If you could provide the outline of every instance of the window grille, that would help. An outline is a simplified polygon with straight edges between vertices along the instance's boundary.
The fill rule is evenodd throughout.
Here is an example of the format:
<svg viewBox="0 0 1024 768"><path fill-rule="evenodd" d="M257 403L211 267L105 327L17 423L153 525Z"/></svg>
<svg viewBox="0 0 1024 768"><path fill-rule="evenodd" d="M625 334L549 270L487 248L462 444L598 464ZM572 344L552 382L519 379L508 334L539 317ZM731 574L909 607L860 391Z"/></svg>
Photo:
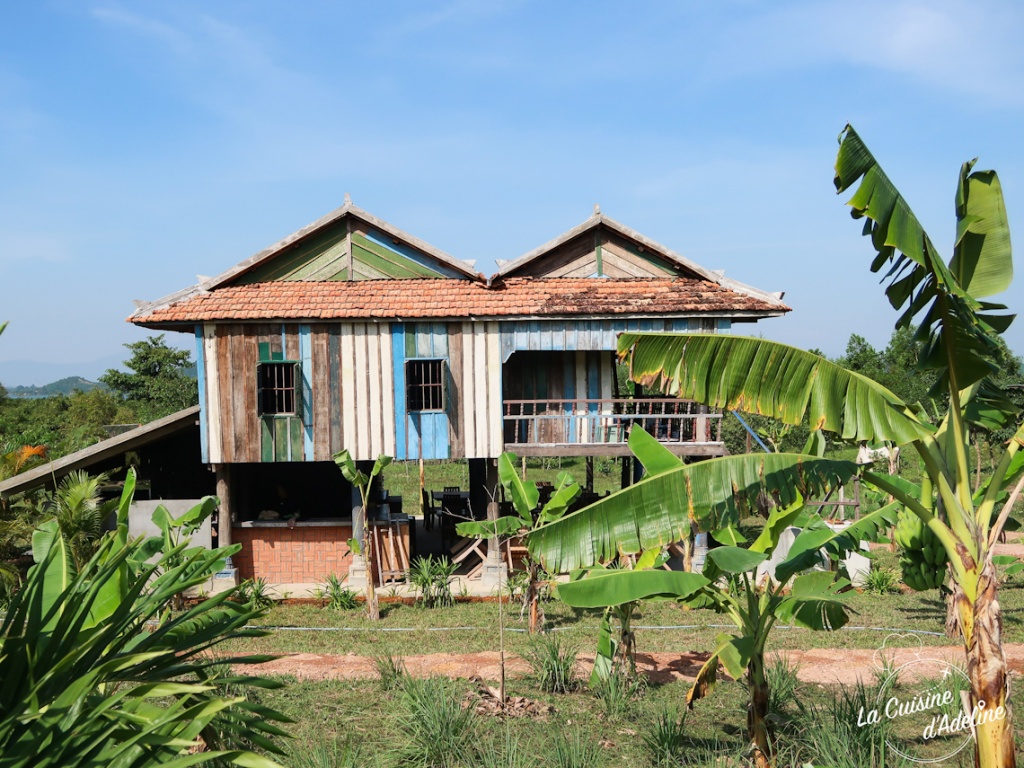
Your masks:
<svg viewBox="0 0 1024 768"><path fill-rule="evenodd" d="M298 396L296 391L297 373L297 364L292 362L264 362L259 365L257 371L257 380L259 407L260 415L297 414Z"/></svg>
<svg viewBox="0 0 1024 768"><path fill-rule="evenodd" d="M409 411L427 411L444 409L444 361L439 359L418 359L406 361L406 383L407 407Z"/></svg>

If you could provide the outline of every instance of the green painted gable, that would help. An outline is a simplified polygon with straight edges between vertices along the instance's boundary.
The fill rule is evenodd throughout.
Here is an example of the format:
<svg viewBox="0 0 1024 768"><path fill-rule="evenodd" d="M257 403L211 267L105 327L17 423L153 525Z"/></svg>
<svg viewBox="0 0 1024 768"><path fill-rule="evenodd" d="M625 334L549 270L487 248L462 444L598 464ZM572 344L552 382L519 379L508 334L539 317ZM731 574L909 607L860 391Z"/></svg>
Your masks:
<svg viewBox="0 0 1024 768"><path fill-rule="evenodd" d="M312 281L461 277L455 270L426 253L400 242L358 220L343 219L316 231L287 247L271 258L238 278L234 283L239 285L279 281Z"/></svg>

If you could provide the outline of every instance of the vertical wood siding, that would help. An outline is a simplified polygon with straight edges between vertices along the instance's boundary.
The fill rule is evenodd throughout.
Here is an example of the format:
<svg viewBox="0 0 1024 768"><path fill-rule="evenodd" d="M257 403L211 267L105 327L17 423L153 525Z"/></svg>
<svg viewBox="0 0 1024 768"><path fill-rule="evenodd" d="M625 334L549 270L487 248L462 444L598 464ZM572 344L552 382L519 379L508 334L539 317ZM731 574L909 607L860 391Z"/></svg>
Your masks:
<svg viewBox="0 0 1024 768"><path fill-rule="evenodd" d="M340 407L341 434L337 444L350 451L356 460L373 460L382 453L394 457L396 448L395 439L394 371L391 334L389 325L370 323L342 323L338 325L340 358L331 358L326 363L340 371L336 401L332 395L332 407ZM330 456L316 456L317 460L329 460ZM335 445L333 433L330 442Z"/></svg>
<svg viewBox="0 0 1024 768"><path fill-rule="evenodd" d="M501 344L499 324L495 322L466 322L461 324L461 390L462 439L466 458L491 458L500 455L503 445L502 413Z"/></svg>
<svg viewBox="0 0 1024 768"><path fill-rule="evenodd" d="M203 351L205 367L205 379L208 433L208 458L211 463L220 463L224 461L223 448L223 409L220 396L220 385L219 362L217 351L216 328L214 324L206 323L203 327Z"/></svg>
<svg viewBox="0 0 1024 768"><path fill-rule="evenodd" d="M612 351L616 349L618 333L644 330L686 332L704 330L704 324L711 323L712 333L716 322L682 318L665 320L629 320L575 321L569 320L547 321L509 321L500 323L500 338L501 358L505 363L514 351ZM720 328L723 322L728 326L729 320L717 321Z"/></svg>
<svg viewBox="0 0 1024 768"><path fill-rule="evenodd" d="M204 461L215 462L308 461L330 461L335 452L347 447L357 460L395 454L394 369L389 326L369 323L312 324L206 324L196 336L202 356L203 416L206 426ZM257 376L260 343L267 344L270 352L300 363L301 416L262 418L258 415Z"/></svg>
<svg viewBox="0 0 1024 768"><path fill-rule="evenodd" d="M615 393L615 374L609 353L615 349L617 333L628 330L650 330L728 332L729 319L685 320L464 322L408 324L391 326L373 323L259 324L208 323L196 329L197 364L201 387L203 460L212 463L274 461L330 461L334 453L347 447L358 460L373 460L380 454L416 459L423 438L426 457L492 458L500 454L503 446L503 379L510 398L612 398ZM271 426L258 416L256 377L260 343L267 344L270 352L301 363L302 416ZM405 409L404 361L411 357L443 358L447 361L445 412L423 413L415 430ZM567 352L528 394L521 385L511 384L514 368L502 375L503 367L514 352ZM266 456L260 446L268 438L273 447Z"/></svg>

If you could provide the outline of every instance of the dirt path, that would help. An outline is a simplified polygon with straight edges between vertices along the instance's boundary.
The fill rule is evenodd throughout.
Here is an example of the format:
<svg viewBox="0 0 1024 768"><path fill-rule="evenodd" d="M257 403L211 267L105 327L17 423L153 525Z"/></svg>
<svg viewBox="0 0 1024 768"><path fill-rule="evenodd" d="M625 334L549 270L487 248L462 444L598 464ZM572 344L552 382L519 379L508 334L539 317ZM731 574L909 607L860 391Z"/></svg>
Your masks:
<svg viewBox="0 0 1024 768"><path fill-rule="evenodd" d="M799 666L798 676L802 681L820 684L850 684L859 679L872 680L881 667L880 651L871 649L813 649L786 652L789 662ZM373 678L377 676L372 658L353 655L295 653L257 667L261 675L286 675L309 680ZM498 651L472 654L439 653L403 657L408 673L417 676L439 675L454 678L480 677L485 680L497 681L501 675ZM637 654L638 667L653 681L664 682L693 678L708 657L709 653L707 652ZM913 662L910 668L921 674L932 675L946 663L964 665L963 647L952 645L940 647L911 647L894 649L893 663L898 666ZM1024 675L1024 644L1004 644L1011 675ZM1013 542L994 546L995 553L1013 555L1024 559L1024 531L1009 534ZM510 677L525 676L530 673L529 665L517 656L508 654L506 668ZM579 661L581 675L588 676L593 663L593 656L581 655Z"/></svg>
<svg viewBox="0 0 1024 768"><path fill-rule="evenodd" d="M867 649L814 649L786 652L790 663L799 665L799 679L819 684L852 683L857 679L874 680L875 670L882 669L878 651ZM354 655L297 653L287 655L258 667L260 675L286 675L308 680L375 678L376 674L373 658ZM496 681L500 675L499 653L495 652L455 654L442 653L404 657L406 668L414 676L438 675L454 678L480 677L485 680ZM652 681L661 682L693 678L708 656L707 652L638 654L638 666ZM897 666L913 662L911 669L930 676L941 670L943 663L963 664L963 652L960 647L895 648L894 662ZM1008 644L1004 646L1012 675L1019 676L1024 672L1024 644ZM529 675L530 667L518 656L508 655L506 667L509 677ZM589 675L594 656L580 655L580 673Z"/></svg>

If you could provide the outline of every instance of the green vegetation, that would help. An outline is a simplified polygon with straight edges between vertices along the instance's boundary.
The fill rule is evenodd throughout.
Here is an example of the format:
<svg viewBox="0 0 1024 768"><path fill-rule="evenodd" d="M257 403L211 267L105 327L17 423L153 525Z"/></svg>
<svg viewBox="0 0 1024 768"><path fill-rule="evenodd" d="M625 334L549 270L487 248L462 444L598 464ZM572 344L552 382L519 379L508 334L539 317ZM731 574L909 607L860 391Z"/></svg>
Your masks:
<svg viewBox="0 0 1024 768"><path fill-rule="evenodd" d="M198 403L198 386L189 352L176 350L167 346L162 335L147 340L124 345L133 353L124 364L130 372L110 370L100 379L102 386L76 378L64 379L42 389L53 393L42 397L14 397L23 387L0 392L0 445L45 445L50 458L58 458L91 445L109 436L106 426L146 423ZM75 385L76 381L85 383L80 387Z"/></svg>
<svg viewBox="0 0 1024 768"><path fill-rule="evenodd" d="M124 372L110 369L99 380L112 390L137 415L140 422L147 423L185 408L198 404L198 385L192 366L190 352L168 347L162 334L145 340L123 345L133 353L124 364L131 372Z"/></svg>
<svg viewBox="0 0 1024 768"><path fill-rule="evenodd" d="M862 218L876 254L871 269L884 269L889 302L902 313L897 328L919 322L913 339L922 342L915 368L934 375L929 407L904 401L881 384L808 352L761 339L700 334L621 334L618 347L635 382L718 408L748 411L792 427L806 424L850 442L886 443L913 448L925 468L920 483L865 470L863 478L894 499L929 529L948 557L952 586L951 619L961 632L971 674L970 706L986 705L1007 715L977 724L976 761L983 768L1014 765L1012 719L1005 707L1009 677L1002 646L1002 620L992 548L1024 486L1024 427L1016 430L987 481L979 486L968 462L971 428L1012 429L1019 412L1000 384L1000 336L1013 317L996 313L1006 308L983 300L1008 288L1013 274L1008 225L999 181L993 171L973 171L973 161L962 166L956 190L957 238L947 265L907 204L849 125L842 134L834 181L839 192L860 184L849 203L855 218ZM637 553L687 536L691 518L724 542L735 543L739 512L766 493L781 509L795 503L801 494L820 493L850 476L850 463L820 458L809 450L801 454L768 453L753 462L749 456L734 456L696 464L703 469L676 468L651 473L642 482L531 534L531 546L550 570L586 567L621 552ZM772 741L760 737L755 716L750 723L759 765L771 761ZM746 676L753 690L761 686L763 676L748 662ZM925 552L920 561L938 567Z"/></svg>
<svg viewBox="0 0 1024 768"><path fill-rule="evenodd" d="M258 663L261 657L214 655L227 640L255 635L243 627L258 614L230 600L230 591L181 612L169 613L176 599L207 581L238 548L210 550L190 547L187 539L169 548L165 545L175 537L168 528L169 514L153 517L163 528L163 536L128 540L127 519L135 485L132 474L117 507L117 528L103 537L94 555L78 568L55 520L42 524L32 537L34 563L23 588L13 596L0 628L0 761L3 766L134 766L213 763L270 768L278 763L251 750L281 753L274 739L285 734L274 724L284 717L247 697L253 688L274 688L274 683L234 672L231 666ZM185 516L192 519L210 515L214 504L206 502Z"/></svg>

